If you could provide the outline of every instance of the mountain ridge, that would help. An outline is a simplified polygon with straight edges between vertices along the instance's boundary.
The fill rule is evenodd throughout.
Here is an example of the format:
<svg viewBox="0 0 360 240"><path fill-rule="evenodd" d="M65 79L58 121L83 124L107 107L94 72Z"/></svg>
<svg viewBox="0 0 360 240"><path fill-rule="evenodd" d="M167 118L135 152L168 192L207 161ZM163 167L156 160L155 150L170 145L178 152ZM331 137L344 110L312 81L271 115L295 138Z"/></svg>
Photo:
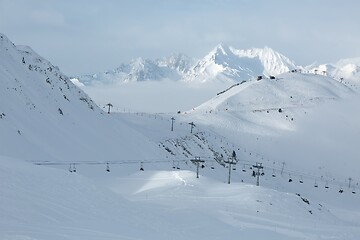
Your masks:
<svg viewBox="0 0 360 240"><path fill-rule="evenodd" d="M140 58L134 59L128 64L121 64L118 68L101 73L73 77L73 82L80 82L86 85L107 84L117 84L140 81L157 81L166 79L168 80L190 82L209 82L213 81L236 82L255 78L259 75L263 75L268 76L273 75L277 75L296 68L295 63L283 55L275 51L268 47L262 49L258 48L254 48L243 50L238 50L223 43L219 44L201 59L196 60L180 53L171 55L171 56L153 60Z"/></svg>

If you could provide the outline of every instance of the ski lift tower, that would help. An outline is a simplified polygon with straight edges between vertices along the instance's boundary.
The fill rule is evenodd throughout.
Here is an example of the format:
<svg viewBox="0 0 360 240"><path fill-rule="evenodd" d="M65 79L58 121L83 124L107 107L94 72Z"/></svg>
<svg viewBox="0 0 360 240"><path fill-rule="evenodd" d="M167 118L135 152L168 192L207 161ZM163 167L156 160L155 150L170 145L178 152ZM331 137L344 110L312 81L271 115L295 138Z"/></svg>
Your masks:
<svg viewBox="0 0 360 240"><path fill-rule="evenodd" d="M108 114L110 114L111 107L112 107L114 106L110 103L106 104L107 107L108 105Z"/></svg>
<svg viewBox="0 0 360 240"><path fill-rule="evenodd" d="M259 178L261 174L260 171L260 169L263 169L262 163L257 162L256 165L252 165L254 166L252 167L257 169L257 172L255 174L257 178L257 181L256 186L259 186Z"/></svg>
<svg viewBox="0 0 360 240"><path fill-rule="evenodd" d="M205 161L200 159L200 157L196 157L190 161L195 164L196 164L197 168L197 178L199 178L199 171L200 163L204 163Z"/></svg>

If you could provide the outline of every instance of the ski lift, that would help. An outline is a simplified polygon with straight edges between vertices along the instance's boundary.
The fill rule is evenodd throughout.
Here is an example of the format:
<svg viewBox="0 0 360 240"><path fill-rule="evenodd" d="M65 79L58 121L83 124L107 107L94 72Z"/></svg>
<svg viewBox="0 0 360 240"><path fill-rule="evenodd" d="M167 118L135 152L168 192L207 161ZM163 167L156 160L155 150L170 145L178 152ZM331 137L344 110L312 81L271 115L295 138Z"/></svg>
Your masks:
<svg viewBox="0 0 360 240"><path fill-rule="evenodd" d="M299 183L302 184L303 184L303 179L301 175L300 178Z"/></svg>
<svg viewBox="0 0 360 240"><path fill-rule="evenodd" d="M246 172L245 164L244 163L242 170L242 172Z"/></svg>
<svg viewBox="0 0 360 240"><path fill-rule="evenodd" d="M352 193L355 194L356 194L355 187L353 187Z"/></svg>
<svg viewBox="0 0 360 240"><path fill-rule="evenodd" d="M180 170L179 162L177 162L177 166L176 169L179 170Z"/></svg>
<svg viewBox="0 0 360 240"><path fill-rule="evenodd" d="M316 180L315 179L314 187L316 187L317 189L318 185Z"/></svg>
<svg viewBox="0 0 360 240"><path fill-rule="evenodd" d="M289 173L289 178L288 182L291 183L293 181L290 174Z"/></svg>
<svg viewBox="0 0 360 240"><path fill-rule="evenodd" d="M202 163L201 168L205 168L205 165L203 164Z"/></svg>
<svg viewBox="0 0 360 240"><path fill-rule="evenodd" d="M272 177L276 177L275 170L273 168Z"/></svg>
<svg viewBox="0 0 360 240"><path fill-rule="evenodd" d="M76 172L76 168L74 163L73 166L72 172Z"/></svg>
<svg viewBox="0 0 360 240"><path fill-rule="evenodd" d="M106 171L109 172L110 172L109 162L108 164L107 162L106 167Z"/></svg>
<svg viewBox="0 0 360 240"><path fill-rule="evenodd" d="M261 173L261 176L264 176L265 174L263 170Z"/></svg>
<svg viewBox="0 0 360 240"><path fill-rule="evenodd" d="M328 189L329 188L328 183L328 181L326 181L325 188Z"/></svg>
<svg viewBox="0 0 360 240"><path fill-rule="evenodd" d="M72 168L72 164L70 164L69 168L69 172L73 172Z"/></svg>
<svg viewBox="0 0 360 240"><path fill-rule="evenodd" d="M143 162L141 162L140 165L140 171L144 171L143 164Z"/></svg>
<svg viewBox="0 0 360 240"><path fill-rule="evenodd" d="M212 162L211 167L212 170L216 169L214 167L214 162Z"/></svg>
<svg viewBox="0 0 360 240"><path fill-rule="evenodd" d="M172 168L175 169L176 167L175 168L175 163L176 162L172 161Z"/></svg>
<svg viewBox="0 0 360 240"><path fill-rule="evenodd" d="M236 169L235 165L232 169L233 170L235 171Z"/></svg>
<svg viewBox="0 0 360 240"><path fill-rule="evenodd" d="M343 193L344 191L340 185L339 193Z"/></svg>

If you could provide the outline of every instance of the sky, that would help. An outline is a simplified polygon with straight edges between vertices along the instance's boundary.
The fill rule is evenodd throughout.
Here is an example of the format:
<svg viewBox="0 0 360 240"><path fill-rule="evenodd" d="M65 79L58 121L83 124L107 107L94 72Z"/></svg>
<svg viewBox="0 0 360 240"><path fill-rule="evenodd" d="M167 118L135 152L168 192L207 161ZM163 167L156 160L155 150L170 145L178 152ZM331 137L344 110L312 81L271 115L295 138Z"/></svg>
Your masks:
<svg viewBox="0 0 360 240"><path fill-rule="evenodd" d="M304 0L300 1L290 0L153 0L61 0L0 0L0 32L8 36L15 44L31 46L34 50L57 66L67 75L74 76L100 72L115 68L122 63L129 63L133 58L141 57L153 59L170 55L174 53L183 53L191 57L202 58L219 43L225 43L239 49L268 46L283 54L300 65L307 65L316 61L320 63L331 63L343 58L360 57L360 13L360 0Z"/></svg>

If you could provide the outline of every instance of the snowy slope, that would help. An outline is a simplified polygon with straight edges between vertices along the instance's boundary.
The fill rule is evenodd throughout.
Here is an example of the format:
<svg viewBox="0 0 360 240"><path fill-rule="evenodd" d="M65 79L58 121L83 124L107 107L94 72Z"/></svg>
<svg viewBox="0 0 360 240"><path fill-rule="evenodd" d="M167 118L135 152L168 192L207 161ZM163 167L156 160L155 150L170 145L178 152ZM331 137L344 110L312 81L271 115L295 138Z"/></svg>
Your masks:
<svg viewBox="0 0 360 240"><path fill-rule="evenodd" d="M108 158L113 158L124 149L135 149L139 145L143 145L148 150L150 155L154 153L152 144L148 142L146 138L117 120L113 119L96 106L88 96L76 86L54 66L27 47L17 47L1 34L0 39L0 78L1 82L0 97L1 103L0 110L1 116L0 123L0 130L2 137L0 141L2 148L1 155L11 156L34 161L38 160L83 161L91 159L103 161ZM134 155L143 156L140 152ZM18 151L20 145L23 151ZM127 136L126 140L123 136Z"/></svg>
<svg viewBox="0 0 360 240"><path fill-rule="evenodd" d="M274 190L239 183L228 185L203 177L196 179L192 171L149 171L136 173L124 178L115 173L114 177L107 177L111 183L108 187L83 176L56 169L31 165L16 159L1 158L0 165L1 173L0 182L0 239L34 239L38 240L55 239L172 239L235 239L240 235L248 238L263 239L315 239L323 238L342 239L356 239L359 235L357 225L343 221L337 218L326 208L300 195L282 193ZM139 183L141 187L134 187L134 183ZM116 179L121 180L121 184L116 184Z"/></svg>
<svg viewBox="0 0 360 240"><path fill-rule="evenodd" d="M355 93L344 85L328 77L309 74L289 73L280 75L275 79L238 83L195 109L177 114L118 113L106 114L53 66L30 49L13 45L5 36L1 34L0 57L1 103L0 133L0 238L5 239L179 239L236 239L240 236L250 239L360 239L359 179L357 175L358 139L360 115L356 108L359 99L347 100ZM256 180L252 175L256 162L261 162L264 167L260 182L261 187L255 187ZM200 178L196 179L196 166L190 161L196 157L206 160L200 168ZM226 162L235 150L237 154L237 165L227 168ZM174 131L170 131L171 117L175 118ZM229 169L232 174L231 185L227 184ZM346 177L353 177L348 189ZM338 119L343 121L342 129L338 127ZM342 156L345 146L351 150ZM191 134L190 122L196 123Z"/></svg>

